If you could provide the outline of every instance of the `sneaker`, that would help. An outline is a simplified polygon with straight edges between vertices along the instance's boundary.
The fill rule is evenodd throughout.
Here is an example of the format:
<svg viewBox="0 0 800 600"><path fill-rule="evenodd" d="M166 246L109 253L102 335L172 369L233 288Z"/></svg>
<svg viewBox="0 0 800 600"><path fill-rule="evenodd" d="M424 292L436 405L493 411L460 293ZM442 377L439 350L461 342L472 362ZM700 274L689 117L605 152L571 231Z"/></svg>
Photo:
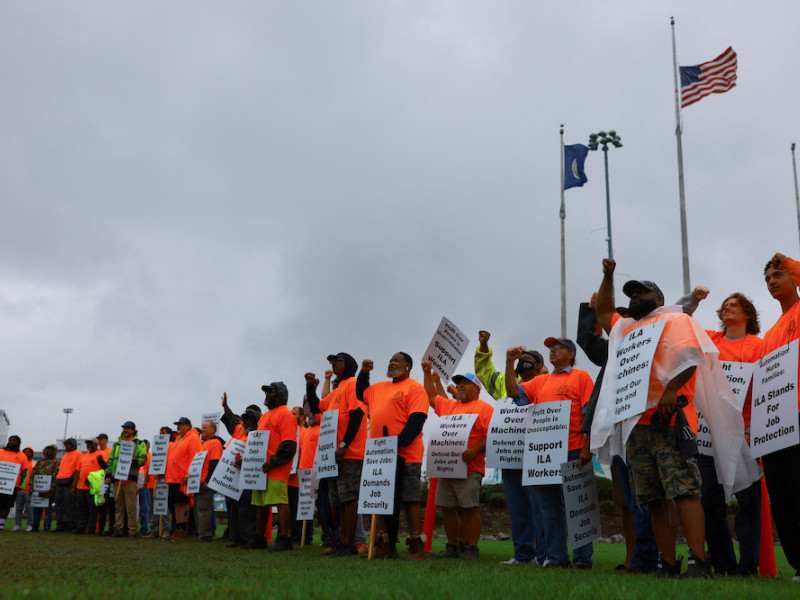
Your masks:
<svg viewBox="0 0 800 600"><path fill-rule="evenodd" d="M500 564L509 565L518 565L531 564L535 564L535 559L525 560L518 560L514 557L513 557L505 561L500 561L499 565Z"/></svg>
<svg viewBox="0 0 800 600"><path fill-rule="evenodd" d="M703 578L708 579L712 578L712 574L711 567L708 561L703 561L696 557L691 550L688 551L687 571L680 576L680 579Z"/></svg>
<svg viewBox="0 0 800 600"><path fill-rule="evenodd" d="M795 583L800 583L800 571L799 569L793 577L791 581Z"/></svg>
<svg viewBox="0 0 800 600"><path fill-rule="evenodd" d="M26 531L29 532L34 532L38 531L38 526L35 530L32 525L28 525L26 528Z"/></svg>
<svg viewBox="0 0 800 600"><path fill-rule="evenodd" d="M459 551L459 547L447 543L445 550L439 552L436 556L443 558L455 558L453 559L461 558L461 555Z"/></svg>
<svg viewBox="0 0 800 600"><path fill-rule="evenodd" d="M409 547L409 553L408 558L411 560L421 560L425 559L425 552L424 548L426 539L423 533L421 536L410 537L406 539L406 543Z"/></svg>
<svg viewBox="0 0 800 600"><path fill-rule="evenodd" d="M283 536L279 535L273 545L269 550L275 552L289 551L293 550L293 544L289 536Z"/></svg>
<svg viewBox="0 0 800 600"><path fill-rule="evenodd" d="M564 563L558 563L551 559L547 558L542 565L543 568L563 568L567 569L572 568L572 563L568 561Z"/></svg>
<svg viewBox="0 0 800 600"><path fill-rule="evenodd" d="M465 553L465 559L469 561L479 561L479 548L476 546L466 546Z"/></svg>
<svg viewBox="0 0 800 600"><path fill-rule="evenodd" d="M12 530L13 531L19 531L21 530L21 526L17 525L15 525Z"/></svg>
<svg viewBox="0 0 800 600"><path fill-rule="evenodd" d="M368 553L369 548L368 544L364 543L359 543L355 545L357 550L360 555L367 555Z"/></svg>
<svg viewBox="0 0 800 600"><path fill-rule="evenodd" d="M668 564L665 560L662 553L659 553L657 567L654 573L654 576L660 578L675 578L680 576L681 566L683 558L682 556L677 558L676 563L673 565Z"/></svg>
<svg viewBox="0 0 800 600"><path fill-rule="evenodd" d="M5 525L4 523L0 523L0 531L4 531L5 529Z"/></svg>

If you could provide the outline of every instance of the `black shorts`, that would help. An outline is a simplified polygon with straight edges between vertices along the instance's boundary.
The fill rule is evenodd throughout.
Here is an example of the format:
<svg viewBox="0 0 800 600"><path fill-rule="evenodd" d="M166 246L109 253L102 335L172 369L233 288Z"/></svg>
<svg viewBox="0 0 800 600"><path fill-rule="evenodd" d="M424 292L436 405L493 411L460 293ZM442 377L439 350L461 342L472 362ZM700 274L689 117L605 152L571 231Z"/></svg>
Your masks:
<svg viewBox="0 0 800 600"><path fill-rule="evenodd" d="M177 483L169 483L169 494L168 501L170 505L179 504L189 504L192 499L180 490L181 484Z"/></svg>
<svg viewBox="0 0 800 600"><path fill-rule="evenodd" d="M0 510L10 510L14 504L17 493L16 488L11 495L0 494Z"/></svg>

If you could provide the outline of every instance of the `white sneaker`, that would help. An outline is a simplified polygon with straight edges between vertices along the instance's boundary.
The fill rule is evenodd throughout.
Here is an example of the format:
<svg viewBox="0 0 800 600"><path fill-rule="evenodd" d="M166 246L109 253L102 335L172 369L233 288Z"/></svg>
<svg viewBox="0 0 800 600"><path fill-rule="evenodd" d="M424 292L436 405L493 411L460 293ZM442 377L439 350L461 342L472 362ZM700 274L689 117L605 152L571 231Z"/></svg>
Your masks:
<svg viewBox="0 0 800 600"><path fill-rule="evenodd" d="M32 525L27 525L26 530L26 532L31 532L33 529Z"/></svg>
<svg viewBox="0 0 800 600"><path fill-rule="evenodd" d="M5 525L4 523L0 523L0 531L4 531L5 529Z"/></svg>
<svg viewBox="0 0 800 600"><path fill-rule="evenodd" d="M531 564L535 562L535 559L519 561L514 557L511 558L505 561L501 561L500 564L511 565L516 565Z"/></svg>
<svg viewBox="0 0 800 600"><path fill-rule="evenodd" d="M21 529L22 528L18 525L15 525L12 531L20 531Z"/></svg>
<svg viewBox="0 0 800 600"><path fill-rule="evenodd" d="M800 571L797 571L795 575L793 576L792 581L792 582L796 583L800 583Z"/></svg>

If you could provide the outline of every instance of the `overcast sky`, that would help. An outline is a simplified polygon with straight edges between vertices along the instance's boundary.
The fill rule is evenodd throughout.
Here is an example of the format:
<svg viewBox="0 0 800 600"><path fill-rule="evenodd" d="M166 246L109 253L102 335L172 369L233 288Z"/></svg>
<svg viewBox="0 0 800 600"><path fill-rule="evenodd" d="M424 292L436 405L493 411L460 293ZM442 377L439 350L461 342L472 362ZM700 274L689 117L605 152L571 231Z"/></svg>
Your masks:
<svg viewBox="0 0 800 600"><path fill-rule="evenodd" d="M302 402L304 371L324 372L328 354L340 351L375 360L377 382L394 351L407 351L418 362L443 314L455 322L472 340L459 371L471 370L478 329L490 330L499 367L510 344L543 349L543 338L560 332L559 202L559 124L565 124L565 143L586 143L589 133L615 128L625 146L609 151L613 238L619 285L628 278L657 280L669 300L682 295L682 283L670 16L675 16L679 64L698 65L733 45L739 56L738 85L730 92L710 96L683 111L685 172L692 285L706 284L713 292L695 316L709 329L718 325L714 311L732 290L754 298L765 330L780 314L763 283L762 266L775 251L800 255L790 145L800 137L799 5L795 2L472 2L192 2L5 2L0 26L0 203L0 387L13 432L37 450L64 434L64 407L72 407L69 435L119 434L122 422L132 418L147 439L163 424L217 410L224 390L234 411L263 400L260 385L282 379L290 389L290 406ZM600 152L587 157L588 184L566 192L568 334L574 336L578 304L597 288L606 251L604 174Z"/></svg>

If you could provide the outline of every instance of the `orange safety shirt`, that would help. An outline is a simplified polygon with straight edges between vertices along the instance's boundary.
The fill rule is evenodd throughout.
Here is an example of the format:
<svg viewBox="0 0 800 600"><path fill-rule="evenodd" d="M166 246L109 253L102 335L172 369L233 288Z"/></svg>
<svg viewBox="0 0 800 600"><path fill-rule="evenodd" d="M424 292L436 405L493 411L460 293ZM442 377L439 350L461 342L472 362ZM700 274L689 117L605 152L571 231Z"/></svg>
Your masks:
<svg viewBox="0 0 800 600"><path fill-rule="evenodd" d="M471 402L462 402L436 395L435 404L435 413L440 416L459 414L477 414L478 416L470 432L467 449L475 447L487 438L490 421L493 413L493 406L479 399ZM467 475L474 473L485 473L485 451L479 454L467 464Z"/></svg>
<svg viewBox="0 0 800 600"><path fill-rule="evenodd" d="M757 363L763 355L763 340L755 335L748 334L742 339L729 339L725 337L725 332L707 330L707 333L719 350L718 360L745 363ZM752 380L743 406L742 412L746 430L750 427L752 395Z"/></svg>
<svg viewBox="0 0 800 600"><path fill-rule="evenodd" d="M348 459L363 460L367 435L367 425L366 406L358 398L356 394L356 377L350 377L340 383L338 387L327 396L320 401L319 407L322 412L338 409L337 440L337 449L341 443L347 430L350 419L349 411L361 409L364 413L358 432L347 448L343 458Z"/></svg>
<svg viewBox="0 0 800 600"><path fill-rule="evenodd" d="M167 461L166 478L167 483L177 483L182 484L184 480L187 476L189 467L194 456L202 448L202 443L198 432L191 427L183 436L176 439L169 448Z"/></svg>
<svg viewBox="0 0 800 600"><path fill-rule="evenodd" d="M221 458L223 451L223 446L219 439L211 438L211 439L203 441L201 451L208 451L204 461L201 474L201 482L205 482L208 476L209 462L212 460L218 460Z"/></svg>
<svg viewBox="0 0 800 600"><path fill-rule="evenodd" d="M270 431L267 452L267 460L274 456L280 444L285 441L292 441L296 442L298 425L295 417L285 405L281 405L269 410L260 417L257 429ZM268 479L278 480L288 482L292 460L287 463L270 469L267 475Z"/></svg>
<svg viewBox="0 0 800 600"><path fill-rule="evenodd" d="M370 423L369 438L383 437L383 428L386 427L389 436L395 436L400 434L412 413L422 413L427 415L429 404L427 393L422 385L410 377L400 382L387 381L376 383L368 387L364 394L364 402L369 408ZM422 432L407 446L398 448L398 454L409 463L421 463L424 455Z"/></svg>
<svg viewBox="0 0 800 600"><path fill-rule="evenodd" d="M63 479L72 478L75 472L79 470L81 458L83 454L77 449L66 453L62 456L58 472L55 479Z"/></svg>

